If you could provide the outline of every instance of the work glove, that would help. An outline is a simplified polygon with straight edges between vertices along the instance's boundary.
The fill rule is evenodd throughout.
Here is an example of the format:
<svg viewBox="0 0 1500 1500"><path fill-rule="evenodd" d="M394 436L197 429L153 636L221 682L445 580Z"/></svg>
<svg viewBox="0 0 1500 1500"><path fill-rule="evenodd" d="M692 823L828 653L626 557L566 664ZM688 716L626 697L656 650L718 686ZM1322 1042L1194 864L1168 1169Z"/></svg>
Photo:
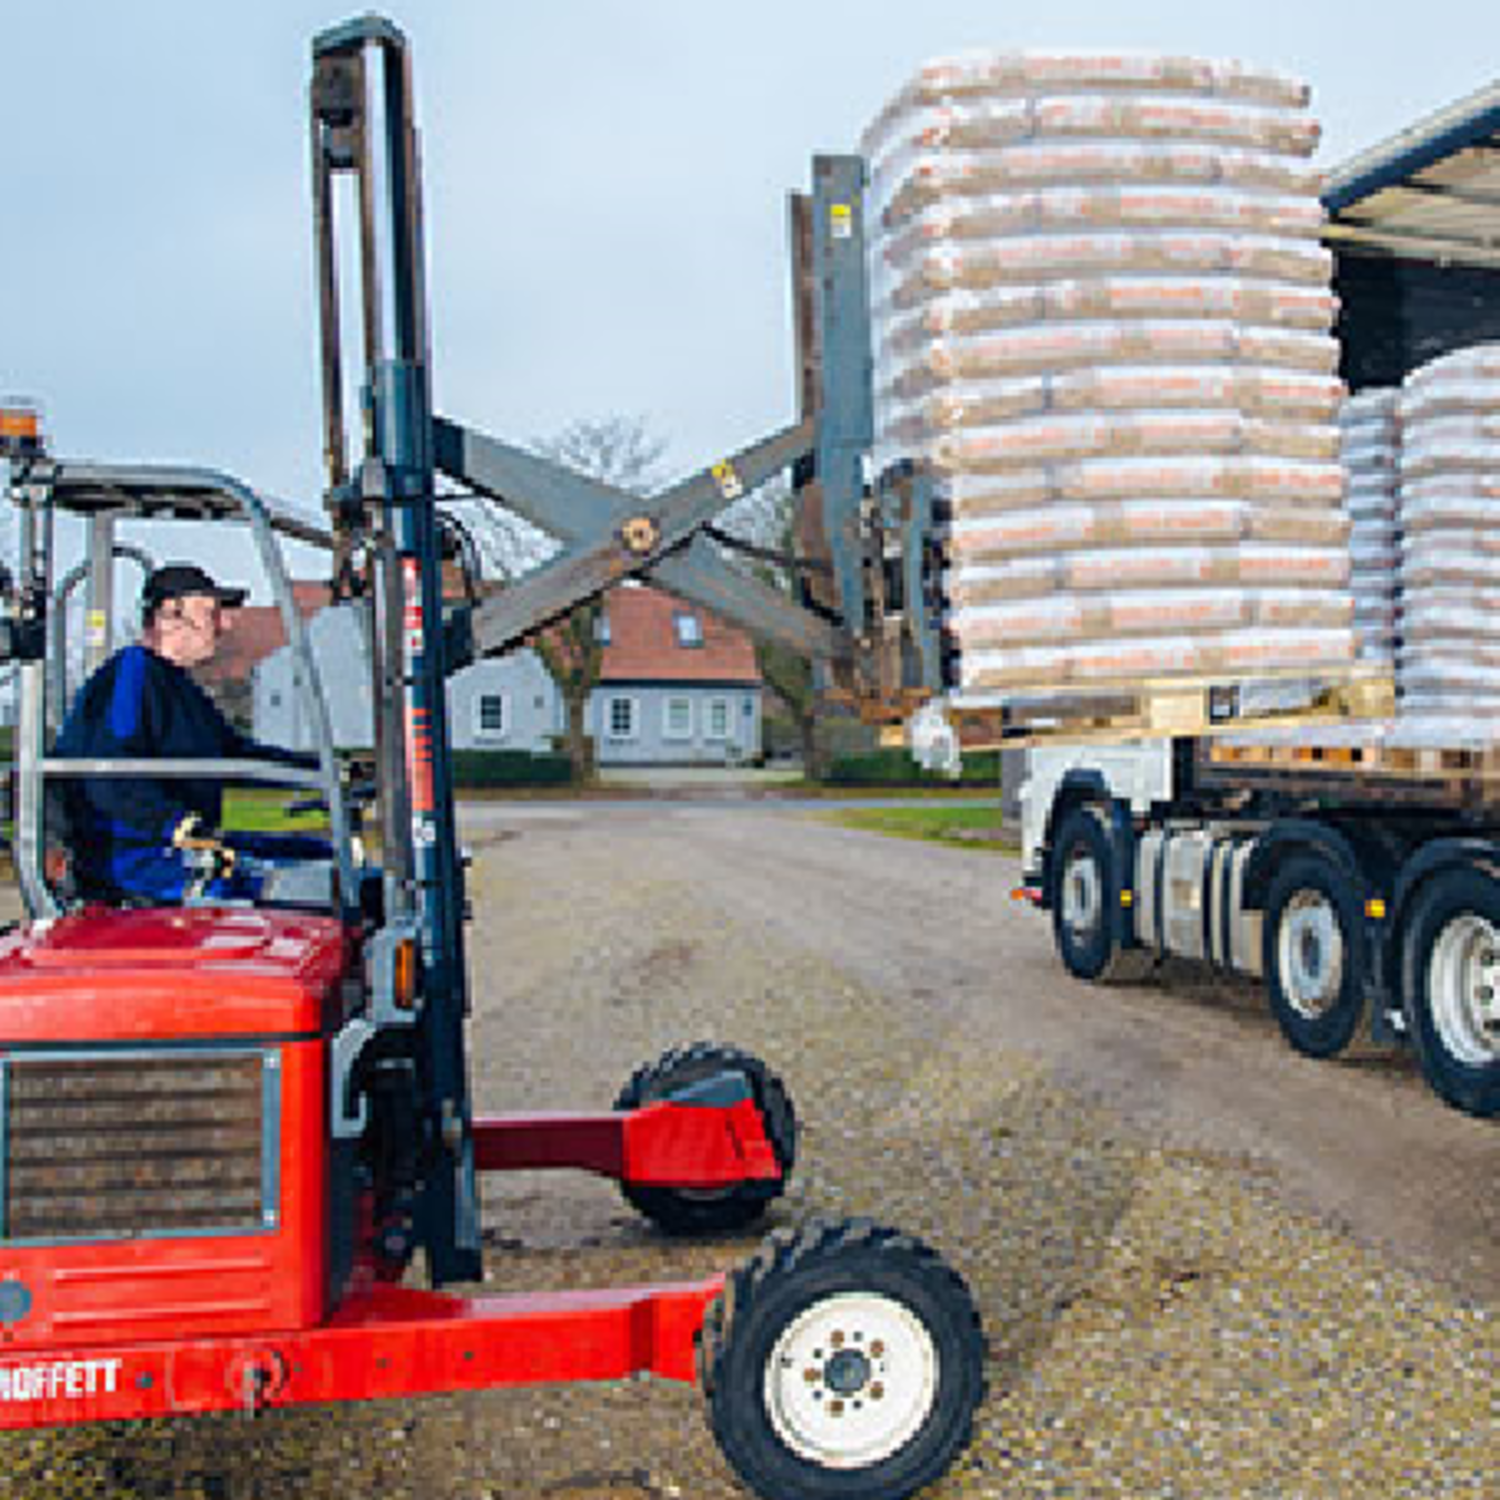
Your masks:
<svg viewBox="0 0 1500 1500"><path fill-rule="evenodd" d="M206 828L196 813L184 817L175 828L171 840L172 847L183 853L186 862L198 878L196 884L204 886L217 880L227 879L234 871L237 855L212 829Z"/></svg>

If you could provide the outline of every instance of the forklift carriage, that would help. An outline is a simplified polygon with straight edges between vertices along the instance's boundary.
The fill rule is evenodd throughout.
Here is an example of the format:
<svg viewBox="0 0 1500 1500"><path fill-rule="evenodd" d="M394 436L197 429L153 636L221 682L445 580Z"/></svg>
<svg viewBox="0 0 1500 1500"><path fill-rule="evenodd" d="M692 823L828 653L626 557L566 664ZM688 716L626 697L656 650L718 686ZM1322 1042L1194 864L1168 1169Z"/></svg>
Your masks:
<svg viewBox="0 0 1500 1500"><path fill-rule="evenodd" d="M883 626L886 581L903 577L901 539L872 525L859 459L868 446L869 370L859 206L860 163L820 158L811 216L821 276L808 276L822 358L800 424L644 503L431 415L409 56L394 25L366 17L316 39L311 98L329 490L326 526L211 470L55 462L25 412L0 422L22 552L0 634L19 681L14 856L29 919L0 939L0 1426L18 1428L650 1374L702 1384L716 1437L743 1480L764 1497L904 1497L942 1473L967 1441L983 1386L980 1324L963 1282L919 1241L864 1220L779 1230L744 1267L702 1283L472 1298L440 1288L481 1280L479 1172L572 1167L616 1179L630 1202L668 1234L741 1230L764 1216L794 1166L797 1124L785 1087L759 1059L710 1043L676 1050L632 1075L608 1113L472 1117L464 1048L463 864L455 838L444 680L476 655L499 653L622 577L649 572L671 588L832 663L837 678L895 701L936 668L936 637L920 609L929 552L910 473L888 511L911 531L906 607ZM247 523L295 655L320 764L311 773L261 762L62 760L49 749L62 708L47 668L56 629L55 516L61 510L87 522L91 666L107 654L116 522L173 519ZM48 786L79 775L203 776L305 787L328 804L333 858L271 870L255 904L197 897L172 907L94 905L58 886ZM364 858L358 797L340 768L318 673L280 552L278 535L329 549L337 592L361 612L372 679L380 866ZM823 603L801 608L725 564L699 534L741 492L795 462L821 508ZM563 556L492 598L444 613L438 470L497 498L565 541ZM360 197L366 452L352 469L345 457L333 180L351 172Z"/></svg>

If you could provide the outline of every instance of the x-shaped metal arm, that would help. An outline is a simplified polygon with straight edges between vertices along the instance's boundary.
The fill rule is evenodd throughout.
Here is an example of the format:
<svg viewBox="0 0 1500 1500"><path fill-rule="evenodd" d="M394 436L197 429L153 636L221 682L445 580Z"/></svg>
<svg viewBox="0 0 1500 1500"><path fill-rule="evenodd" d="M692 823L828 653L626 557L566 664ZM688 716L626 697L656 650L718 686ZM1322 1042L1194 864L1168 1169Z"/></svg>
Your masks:
<svg viewBox="0 0 1500 1500"><path fill-rule="evenodd" d="M808 656L832 659L849 654L842 632L767 585L721 561L700 529L747 493L813 450L816 429L810 420L784 430L654 496L642 498L440 417L433 419L435 465L440 472L498 500L515 513L565 544L561 554L475 609L471 625L475 655L496 655L580 602L629 577L646 573L666 588L761 636Z"/></svg>

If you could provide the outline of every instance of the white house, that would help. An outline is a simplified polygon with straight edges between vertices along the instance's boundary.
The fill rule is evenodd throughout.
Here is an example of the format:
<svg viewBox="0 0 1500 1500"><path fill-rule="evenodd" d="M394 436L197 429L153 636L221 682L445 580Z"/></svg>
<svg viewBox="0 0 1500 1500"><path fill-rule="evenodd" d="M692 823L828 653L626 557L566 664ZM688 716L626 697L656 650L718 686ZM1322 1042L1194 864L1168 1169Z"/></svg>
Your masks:
<svg viewBox="0 0 1500 1500"><path fill-rule="evenodd" d="M599 683L591 695L585 718L599 765L740 764L760 753L762 684L750 638L702 610L652 588L626 586L610 593L605 614L605 648ZM565 710L557 687L537 653L524 650L478 662L455 674L448 682L449 733L455 749L510 749L542 753L565 731ZM373 738L368 659L360 610L351 605L320 609L307 623L329 704L335 743L341 748L369 748ZM264 656L253 669L253 722L256 738L298 749L312 748L311 729L289 646Z"/></svg>
<svg viewBox="0 0 1500 1500"><path fill-rule="evenodd" d="M550 739L562 730L562 707L555 684L536 654L528 650L479 662L455 674L448 682L449 734L455 749L513 749L536 753L550 749ZM368 657L359 610L341 605L323 610L308 622L310 642L328 701L335 743L339 748L368 749L374 740ZM267 656L254 670L253 701L255 737L298 750L313 747L306 700L289 646Z"/></svg>

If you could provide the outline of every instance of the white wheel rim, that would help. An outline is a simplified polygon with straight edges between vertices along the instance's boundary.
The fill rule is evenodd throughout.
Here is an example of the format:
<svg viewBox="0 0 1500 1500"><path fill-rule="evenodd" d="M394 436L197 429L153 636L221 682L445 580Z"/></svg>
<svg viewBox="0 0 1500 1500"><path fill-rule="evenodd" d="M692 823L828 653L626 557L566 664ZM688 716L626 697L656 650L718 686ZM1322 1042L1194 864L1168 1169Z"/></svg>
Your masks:
<svg viewBox="0 0 1500 1500"><path fill-rule="evenodd" d="M1486 920L1471 913L1454 918L1442 929L1433 945L1428 974L1428 1000L1433 1023L1445 1050L1468 1066L1484 1067L1500 1059L1500 932Z"/></svg>
<svg viewBox="0 0 1500 1500"><path fill-rule="evenodd" d="M1098 925L1102 912L1102 880L1097 860L1087 850L1079 850L1070 855L1064 866L1062 885L1062 914L1065 925L1074 933L1081 936L1091 933Z"/></svg>
<svg viewBox="0 0 1500 1500"><path fill-rule="evenodd" d="M764 1400L775 1433L794 1455L828 1469L856 1469L876 1464L895 1454L915 1436L934 1408L938 1383L938 1359L934 1343L923 1323L902 1303L874 1293L841 1293L813 1303L784 1330L773 1349L764 1376Z"/></svg>
<svg viewBox="0 0 1500 1500"><path fill-rule="evenodd" d="M1282 991L1291 1008L1308 1020L1320 1020L1337 1004L1343 984L1345 961L1344 941L1335 910L1328 898L1317 890L1299 890L1284 907L1278 931L1278 965Z"/></svg>

